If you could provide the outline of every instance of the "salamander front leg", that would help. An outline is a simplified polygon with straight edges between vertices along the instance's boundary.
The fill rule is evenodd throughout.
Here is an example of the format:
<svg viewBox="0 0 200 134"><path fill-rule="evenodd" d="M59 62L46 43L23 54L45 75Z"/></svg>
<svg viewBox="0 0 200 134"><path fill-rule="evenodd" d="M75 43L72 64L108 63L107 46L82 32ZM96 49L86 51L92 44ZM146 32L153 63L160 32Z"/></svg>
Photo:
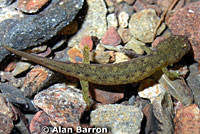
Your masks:
<svg viewBox="0 0 200 134"><path fill-rule="evenodd" d="M91 103L89 96L89 82L84 80L80 80L80 83L82 88L83 94L83 98L86 103L88 107L92 104ZM89 57L89 47L86 45L83 49L83 56L84 60L83 58L83 64L90 64Z"/></svg>

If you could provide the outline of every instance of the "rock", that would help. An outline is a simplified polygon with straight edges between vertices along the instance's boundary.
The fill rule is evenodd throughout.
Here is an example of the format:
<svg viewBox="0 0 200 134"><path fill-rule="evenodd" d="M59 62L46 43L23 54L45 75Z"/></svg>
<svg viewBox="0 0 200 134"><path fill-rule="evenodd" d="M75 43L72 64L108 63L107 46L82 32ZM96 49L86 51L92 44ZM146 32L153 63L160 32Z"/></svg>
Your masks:
<svg viewBox="0 0 200 134"><path fill-rule="evenodd" d="M147 10L143 10L132 15L130 20L129 25L130 31L133 36L134 37L139 40L145 43L150 43L154 40L153 37L155 29L160 19L157 15L156 16L155 10L151 9L145 9ZM159 35L165 28L164 22L159 29L158 28L157 35Z"/></svg>
<svg viewBox="0 0 200 134"><path fill-rule="evenodd" d="M130 17L133 13L134 11L133 7L124 2L119 3L118 5L116 5L115 9L115 13L118 19L118 20L120 27L125 28L128 26L128 21Z"/></svg>
<svg viewBox="0 0 200 134"><path fill-rule="evenodd" d="M10 134L14 126L13 123L12 119L11 119L5 115L1 113L0 114L0 134Z"/></svg>
<svg viewBox="0 0 200 134"><path fill-rule="evenodd" d="M155 81L153 81L150 79L145 79L147 80L143 80L141 83L141 85L144 85L142 86L152 84L154 83L154 85L149 86L141 91L139 92L138 93L139 96L143 98L146 98L152 101L156 97L162 93L165 93L166 91L166 89L160 84L155 84Z"/></svg>
<svg viewBox="0 0 200 134"><path fill-rule="evenodd" d="M187 82L189 86L192 91L194 98L194 103L198 105L200 108L200 75L198 69L198 64L196 63L194 64L193 64L189 67L190 73L187 79Z"/></svg>
<svg viewBox="0 0 200 134"><path fill-rule="evenodd" d="M175 98L176 98L176 100L180 101L184 106L188 106L188 105L192 104L193 100L193 96L192 92L183 81L179 79L173 80L173 81L168 78L164 73L160 78L159 81L163 86L164 87L165 87L169 94Z"/></svg>
<svg viewBox="0 0 200 134"><path fill-rule="evenodd" d="M173 34L178 35L182 35L188 37L189 40L192 46L194 53L194 57L197 62L200 63L200 52L199 54L200 48L200 37L199 39L200 31L200 9L199 11L200 6L200 2L199 1L194 3L189 4L183 8L180 9L176 11L172 17L170 18L169 19L167 23Z"/></svg>
<svg viewBox="0 0 200 134"><path fill-rule="evenodd" d="M104 46L101 44L99 44L96 48L94 55L94 61L97 63L103 64L107 64L109 62L110 56L109 52L105 52L104 50L105 50Z"/></svg>
<svg viewBox="0 0 200 134"><path fill-rule="evenodd" d="M73 20L76 15L83 4L83 0L52 0L50 4L44 9L40 12L36 14L29 15L27 14L23 14L19 11L15 10L16 6L16 2L5 8L0 9L0 36L2 37L0 40L0 44L5 44L11 47L18 49L24 49L31 46L35 46L50 39L57 34L58 30L59 31ZM8 51L2 47L0 47L0 61L2 61L6 55L8 55Z"/></svg>
<svg viewBox="0 0 200 134"><path fill-rule="evenodd" d="M115 55L116 59L114 63L118 63L123 62L130 60L130 58L123 53L121 52L116 52Z"/></svg>
<svg viewBox="0 0 200 134"><path fill-rule="evenodd" d="M133 7L129 5L125 2L120 2L122 3L117 4L115 8L115 13L117 16L118 17L120 16L118 15L122 12L124 12L128 14L128 16L131 16L132 15L134 11Z"/></svg>
<svg viewBox="0 0 200 134"><path fill-rule="evenodd" d="M56 123L53 125L55 126L56 125L66 127L71 127L75 128L80 125L80 119L83 113L86 109L86 104L84 100L83 99L82 92L80 92L80 90L74 88L66 87L65 84L56 84L43 91L38 93L34 98L34 104L38 107L42 109L45 113L47 113L52 122Z"/></svg>
<svg viewBox="0 0 200 134"><path fill-rule="evenodd" d="M68 42L68 46L71 47L72 47L77 44L79 44L82 38L87 35L90 36L94 36L100 39L105 32L107 28L106 25L106 15L107 11L106 6L104 2L104 0L87 0L86 2L88 6L87 13L87 14L84 19L84 21L81 26L81 27L76 34L72 37L70 39Z"/></svg>
<svg viewBox="0 0 200 134"><path fill-rule="evenodd" d="M143 114L139 108L131 106L128 106L116 104L114 105L104 105L97 108L96 110L92 111L90 116L91 118L91 125L93 125L97 127L106 127L111 129L112 134L130 134L134 132L134 134L139 134L140 132L141 122L143 118Z"/></svg>
<svg viewBox="0 0 200 134"><path fill-rule="evenodd" d="M18 79L15 78L10 72L6 72L0 71L0 75L1 79L0 78L1 82L3 82L10 81L8 83L15 86L16 87L20 87L22 84L22 80Z"/></svg>
<svg viewBox="0 0 200 134"><path fill-rule="evenodd" d="M104 47L105 48L112 51L116 51L121 52L121 49L123 49L123 46L122 45L114 46L107 45L103 45Z"/></svg>
<svg viewBox="0 0 200 134"><path fill-rule="evenodd" d="M192 104L186 107L183 107L176 112L176 117L174 118L175 126L175 133L173 134L199 134L200 126L199 124L200 120L200 110L196 104Z"/></svg>
<svg viewBox="0 0 200 134"><path fill-rule="evenodd" d="M31 101L32 100L28 100L30 99L24 97L24 93L22 91L11 85L3 83L3 84L0 85L0 90L5 98L11 103L17 107L19 107L25 111L28 111L35 112L36 110L34 106Z"/></svg>
<svg viewBox="0 0 200 134"><path fill-rule="evenodd" d="M103 36L102 39L102 43L106 45L110 45L115 46L119 45L121 43L121 39L119 35L114 27L110 27Z"/></svg>
<svg viewBox="0 0 200 134"><path fill-rule="evenodd" d="M118 16L119 23L120 27L125 28L128 26L129 14L125 12L120 12Z"/></svg>
<svg viewBox="0 0 200 134"><path fill-rule="evenodd" d="M83 59L83 54L79 47L77 45L73 47L68 50L67 53L69 57L70 62L75 63L82 63Z"/></svg>
<svg viewBox="0 0 200 134"><path fill-rule="evenodd" d="M174 0L157 0L157 5L163 9L164 10L165 10L170 6L173 1ZM176 10L184 6L184 5L186 1L184 0L179 0L175 6L173 10Z"/></svg>
<svg viewBox="0 0 200 134"><path fill-rule="evenodd" d="M23 72L27 71L31 66L32 65L28 62L24 61L19 61L16 65L15 69L12 71L13 76L16 76L22 73Z"/></svg>
<svg viewBox="0 0 200 134"><path fill-rule="evenodd" d="M136 1L133 6L134 10L137 12L141 11L145 9L147 9L147 4L142 0L136 0Z"/></svg>
<svg viewBox="0 0 200 134"><path fill-rule="evenodd" d="M4 95L0 93L0 105L1 109L0 110L0 114L2 114L13 120L17 120L17 116L16 111L14 107L10 102L6 100L6 96L5 98Z"/></svg>
<svg viewBox="0 0 200 134"><path fill-rule="evenodd" d="M43 127L49 126L51 125L49 119L48 115L43 111L38 111L34 116L31 121L30 124L29 129L32 134L37 134L35 133L40 134L44 133L41 131L43 131Z"/></svg>
<svg viewBox="0 0 200 134"><path fill-rule="evenodd" d="M45 4L46 6L49 1L50 0L18 0L18 7L17 5L18 10L19 10L26 13L35 13L39 11L40 9L41 11L41 9Z"/></svg>
<svg viewBox="0 0 200 134"><path fill-rule="evenodd" d="M47 82L48 84L49 82L52 78L54 74L53 70L52 72L51 70L39 65L36 66L28 72L28 73L25 78L23 86L21 89L24 93L24 97L25 96L29 98L32 98L32 96L39 92L43 87L47 86Z"/></svg>
<svg viewBox="0 0 200 134"><path fill-rule="evenodd" d="M9 6L14 0L0 0L0 5L1 9L3 7Z"/></svg>
<svg viewBox="0 0 200 134"><path fill-rule="evenodd" d="M84 47L84 46L88 46L90 51L92 51L93 47L93 41L91 36L85 36L85 38L84 36L79 44L79 49L80 47L82 51Z"/></svg>
<svg viewBox="0 0 200 134"><path fill-rule="evenodd" d="M173 134L174 130L173 121L173 104L171 98L171 97L168 93L164 92L166 93L162 93L152 101L153 109L153 113L156 118L158 125L158 126L154 128L157 129L157 134Z"/></svg>
<svg viewBox="0 0 200 134"><path fill-rule="evenodd" d="M109 104L114 103L120 100L124 97L124 93L120 92L121 90L122 92L122 88L118 86L105 86L97 85L93 86L93 85L89 88L93 90L90 90L91 97L95 100L102 103L103 104ZM112 91L114 92L111 92Z"/></svg>
<svg viewBox="0 0 200 134"><path fill-rule="evenodd" d="M112 14L108 14L107 17L107 23L108 27L113 27L117 28L118 27L118 23L117 18L114 13L110 13Z"/></svg>
<svg viewBox="0 0 200 134"><path fill-rule="evenodd" d="M124 48L133 50L133 51L137 53L135 54L143 54L144 52L144 51L140 46L144 45L143 46L145 45L143 42L139 41L132 37L130 41L124 46Z"/></svg>

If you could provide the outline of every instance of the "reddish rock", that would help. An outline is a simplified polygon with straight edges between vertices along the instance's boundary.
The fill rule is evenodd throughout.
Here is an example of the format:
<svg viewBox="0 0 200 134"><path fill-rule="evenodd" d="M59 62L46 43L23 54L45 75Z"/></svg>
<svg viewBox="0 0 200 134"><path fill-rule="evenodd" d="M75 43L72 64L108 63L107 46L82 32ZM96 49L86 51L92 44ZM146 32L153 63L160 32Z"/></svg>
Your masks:
<svg viewBox="0 0 200 134"><path fill-rule="evenodd" d="M175 134L199 134L200 130L200 110L196 104L192 104L190 105L182 108L177 111L174 121L175 123Z"/></svg>
<svg viewBox="0 0 200 134"><path fill-rule="evenodd" d="M82 93L80 90L73 88L67 87L67 90L65 84L57 84L39 93L34 97L34 104L38 107L42 109L45 113L47 113L52 123L53 121L56 125L66 127L71 127L75 128L80 125L80 120L83 113L86 109L86 104L84 100L83 99Z"/></svg>
<svg viewBox="0 0 200 134"><path fill-rule="evenodd" d="M117 102L117 101L122 99L124 97L124 93L120 92L112 92L113 89L113 91L116 90L120 90L120 88L116 86L94 86L96 87L92 88L94 90L90 90L91 97L95 100L104 104L109 104ZM108 88L112 91L106 91L107 88L108 90Z"/></svg>
<svg viewBox="0 0 200 134"><path fill-rule="evenodd" d="M40 10L43 6L47 4L49 0L18 0L18 9L22 11L22 12L29 13L35 13L39 11L37 10Z"/></svg>
<svg viewBox="0 0 200 134"><path fill-rule="evenodd" d="M67 53L69 57L70 62L75 63L82 63L83 59L83 55L80 49L77 48L77 46L73 46L75 47L69 49L67 52Z"/></svg>
<svg viewBox="0 0 200 134"><path fill-rule="evenodd" d="M0 114L0 134L10 134L14 126L13 123L12 119L11 119L7 116L1 113Z"/></svg>
<svg viewBox="0 0 200 134"><path fill-rule="evenodd" d="M91 36L84 36L86 37L82 38L81 43L80 41L79 46L81 49L85 48L83 47L87 45L88 46L90 51L93 49L93 41Z"/></svg>
<svg viewBox="0 0 200 134"><path fill-rule="evenodd" d="M49 121L48 115L44 112L42 111L38 111L34 116L31 121L30 124L29 129L31 133L32 134L43 134L42 129L44 127L49 126L51 125Z"/></svg>
<svg viewBox="0 0 200 134"><path fill-rule="evenodd" d="M186 36L188 37L193 49L194 53L194 57L197 62L200 63L200 37L200 9L199 11L200 6L200 2L196 2L188 5L174 13L174 15L170 18L169 19L167 23L173 34L177 35L181 35Z"/></svg>
<svg viewBox="0 0 200 134"><path fill-rule="evenodd" d="M26 75L22 89L23 91L24 89L24 96L28 97L32 97L32 95L33 95L40 91L43 86L52 78L53 74L54 73L50 70L44 67L38 65L38 66L35 67Z"/></svg>
<svg viewBox="0 0 200 134"><path fill-rule="evenodd" d="M16 66L16 62L14 61L12 62L10 62L6 67L4 70L7 72L11 72L13 69L14 71L14 69Z"/></svg>
<svg viewBox="0 0 200 134"><path fill-rule="evenodd" d="M106 45L110 45L115 46L119 45L121 43L121 39L118 33L114 27L110 27L103 36L102 39L102 43Z"/></svg>

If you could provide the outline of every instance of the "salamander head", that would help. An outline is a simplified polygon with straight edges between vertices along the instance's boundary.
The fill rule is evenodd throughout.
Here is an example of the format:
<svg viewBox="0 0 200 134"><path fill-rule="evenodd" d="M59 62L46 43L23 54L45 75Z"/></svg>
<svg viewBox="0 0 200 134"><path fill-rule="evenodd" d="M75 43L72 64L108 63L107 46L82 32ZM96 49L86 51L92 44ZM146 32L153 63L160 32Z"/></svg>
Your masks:
<svg viewBox="0 0 200 134"><path fill-rule="evenodd" d="M180 36L170 36L170 37L165 40L164 40L161 42L159 44L157 48L159 53L163 55L166 55L167 60L168 58L168 63L170 64L174 64L174 63L179 61L186 53L188 53L191 48L190 44L186 37Z"/></svg>

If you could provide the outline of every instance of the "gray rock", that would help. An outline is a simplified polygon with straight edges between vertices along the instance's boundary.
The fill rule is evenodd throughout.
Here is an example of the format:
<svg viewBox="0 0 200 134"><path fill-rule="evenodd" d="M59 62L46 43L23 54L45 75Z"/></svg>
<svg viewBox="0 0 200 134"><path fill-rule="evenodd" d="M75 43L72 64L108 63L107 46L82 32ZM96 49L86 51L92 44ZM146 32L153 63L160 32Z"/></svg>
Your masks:
<svg viewBox="0 0 200 134"><path fill-rule="evenodd" d="M112 133L115 134L139 134L141 125L141 122L143 118L143 114L139 108L132 106L118 105L120 104L111 105L105 105L101 106L95 110L91 112L91 125L95 125L97 127L105 127L110 128Z"/></svg>
<svg viewBox="0 0 200 134"><path fill-rule="evenodd" d="M142 42L137 40L138 39L132 38L131 39L124 47L124 48L133 50L133 51L137 53L135 54L143 54L144 52L144 51L140 46L144 45L142 46L146 45Z"/></svg>
<svg viewBox="0 0 200 134"><path fill-rule="evenodd" d="M137 39L145 43L149 43L153 41L153 35L156 27L160 19L156 14L155 10L151 9L145 9L147 10L143 10L132 15L129 23L129 27L132 35ZM157 35L159 35L165 28L164 22L160 27L157 32Z"/></svg>
<svg viewBox="0 0 200 134"><path fill-rule="evenodd" d="M69 40L68 45L68 46L73 47L75 45L79 44L81 40L83 37L88 35L91 36L95 36L100 39L106 31L107 27L106 18L107 9L105 4L104 1L105 0L87 0L88 9L87 14L84 19L84 21L81 27L77 33Z"/></svg>
<svg viewBox="0 0 200 134"><path fill-rule="evenodd" d="M196 63L194 65L193 63L190 67L189 66L190 74L187 79L187 82L193 93L194 97L194 103L198 104L199 108L200 106L200 75L198 69L198 64Z"/></svg>
<svg viewBox="0 0 200 134"><path fill-rule="evenodd" d="M157 134L173 134L174 129L173 122L173 103L171 99L171 96L167 93L162 93L152 101L153 109L153 113L156 118L158 121L158 127L159 129L157 130Z"/></svg>
<svg viewBox="0 0 200 134"><path fill-rule="evenodd" d="M5 44L17 49L23 49L31 46L35 46L52 38L59 31L70 22L72 21L78 12L82 7L83 3L84 0L52 0L50 4L42 11L37 14L27 15L29 14L23 14L19 11L15 10L16 6L16 2L5 8L1 8L0 11L0 34L1 38L0 41L0 45ZM0 48L0 61L7 55L8 55L8 51L1 47Z"/></svg>
<svg viewBox="0 0 200 134"><path fill-rule="evenodd" d="M0 7L5 7L11 4L14 0L0 0Z"/></svg>
<svg viewBox="0 0 200 134"><path fill-rule="evenodd" d="M112 26L116 28L118 27L118 22L116 17L114 13L109 14L107 16L107 20L108 28Z"/></svg>

